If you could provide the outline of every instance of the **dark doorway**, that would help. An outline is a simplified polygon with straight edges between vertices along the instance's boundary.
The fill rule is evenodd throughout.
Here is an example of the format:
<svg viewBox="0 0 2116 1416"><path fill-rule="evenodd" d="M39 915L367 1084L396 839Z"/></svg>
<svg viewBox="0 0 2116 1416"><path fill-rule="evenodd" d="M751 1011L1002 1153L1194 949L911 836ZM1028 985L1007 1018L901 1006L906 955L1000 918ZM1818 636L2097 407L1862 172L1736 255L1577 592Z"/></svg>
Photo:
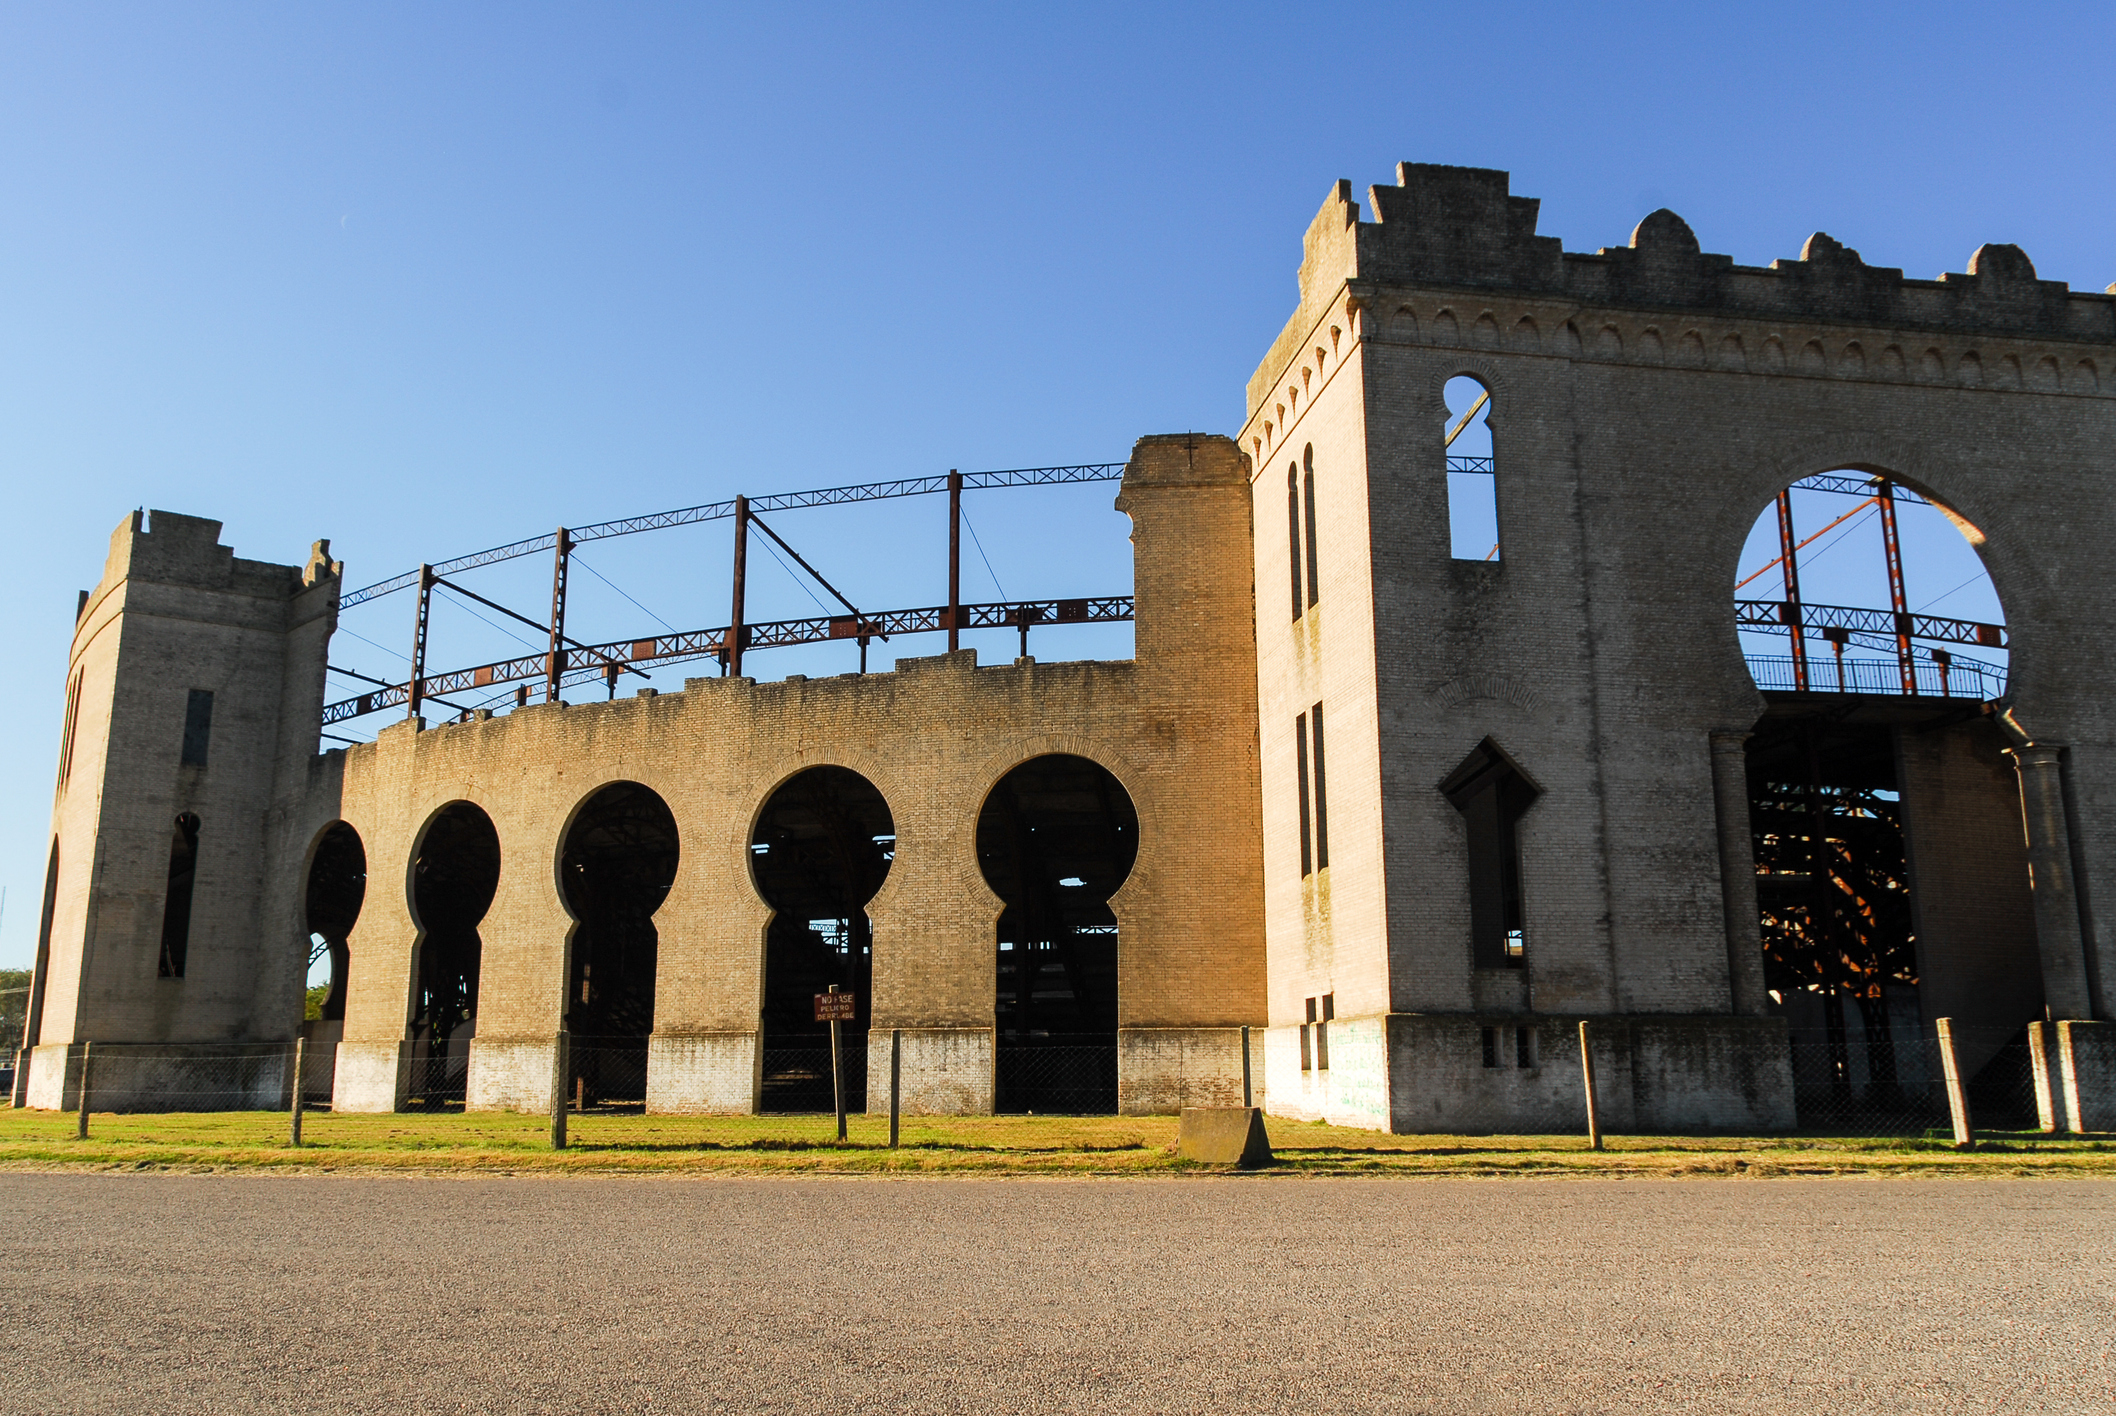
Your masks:
<svg viewBox="0 0 2116 1416"><path fill-rule="evenodd" d="M568 909L579 922L572 935L565 1026L570 1034L573 1095L580 1106L645 1104L648 1038L653 1028L658 934L652 918L672 887L679 861L677 827L670 809L657 793L634 782L617 782L599 789L579 808L562 848L560 875Z"/></svg>
<svg viewBox="0 0 2116 1416"><path fill-rule="evenodd" d="M1958 734L1974 724L1978 706L1776 693L1748 748L1748 773L1766 987L1790 1031L1798 1112L1803 1128L1861 1132L1910 1130L1946 1123L1942 1076L1919 931L1920 900L1928 912L1955 888L1926 860L1915 876L1907 834L1909 808L1901 775L1906 751L1931 734ZM1995 1024L1949 1005L1973 1111L1994 1127L2033 1123L2023 1022L2008 1014ZM1945 814L1944 831L1955 836L1995 829L2018 837L2018 816L1995 823L1973 802L1934 798L1928 791L1923 810Z"/></svg>
<svg viewBox="0 0 2116 1416"><path fill-rule="evenodd" d="M785 1112L827 1111L834 1108L828 1024L814 1021L813 996L835 986L856 996L854 1020L842 1025L847 1109L865 1110L866 1033L870 1020L872 935L865 907L886 879L895 850L894 822L885 800L871 782L847 768L823 765L796 774L773 793L760 815L751 842L753 876L760 895L775 911L766 940L761 1110Z"/></svg>
<svg viewBox="0 0 2116 1416"><path fill-rule="evenodd" d="M482 945L478 927L495 896L501 867L500 843L490 818L478 806L458 800L438 810L421 835L413 866L412 909L420 933L416 952L417 991L411 1033L413 1045L408 1102L433 1107L464 1101L469 1041L474 1036Z"/></svg>
<svg viewBox="0 0 2116 1416"><path fill-rule="evenodd" d="M327 827L318 840L311 861L306 890L305 919L310 947L310 969L327 956L330 976L316 1017L319 1021L342 1022L345 1012L349 965L349 936L361 912L366 884L366 861L363 844L356 830L342 820Z"/></svg>
<svg viewBox="0 0 2116 1416"><path fill-rule="evenodd" d="M1092 760L1070 755L1048 755L1025 762L1000 779L983 807L976 832L979 862L987 883L1006 903L996 930L996 1111L1107 1115L1117 1110L1118 925L1108 901L1130 874L1138 849L1138 819L1131 799L1114 776Z"/></svg>

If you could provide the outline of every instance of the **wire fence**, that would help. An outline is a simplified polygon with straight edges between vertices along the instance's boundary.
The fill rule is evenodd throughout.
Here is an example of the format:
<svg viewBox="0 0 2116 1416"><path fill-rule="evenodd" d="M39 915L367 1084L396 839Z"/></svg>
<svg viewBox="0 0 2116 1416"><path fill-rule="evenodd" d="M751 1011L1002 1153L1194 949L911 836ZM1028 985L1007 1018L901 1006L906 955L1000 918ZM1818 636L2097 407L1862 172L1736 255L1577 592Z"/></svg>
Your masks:
<svg viewBox="0 0 2116 1416"><path fill-rule="evenodd" d="M1954 1131L1942 1042L1934 1025L1898 1010L1867 1015L1848 1001L1838 1008L1811 1008L1784 1035L1795 1131L1811 1137L1949 1139ZM291 1107L296 1053L293 1043L157 1046L101 1044L40 1050L15 1098L44 1109L79 1110L85 1081L88 1109L99 1113L287 1110ZM1546 1018L1535 1024L1474 1028L1465 1045L1481 1048L1481 1065L1455 1081L1376 1114L1384 1128L1451 1134L1559 1134L1585 1130L1586 1106L1576 1024ZM2058 1059L2050 1055L2038 1069L2028 1026L1952 1025L1954 1061L1970 1123L1979 1135L2067 1130ZM1095 1035L996 1041L994 1110L1004 1114L1110 1116L1118 1111L1118 1051L1114 1037ZM1596 1094L1601 1128L1611 1134L1756 1133L1785 1127L1701 1111L1683 1125L1647 1116L1637 1105L1652 1068L1646 1059L1629 1059L1619 1024L1597 1037ZM645 1037L571 1039L565 1097L569 1110L642 1113L649 1075ZM1368 1071L1349 1036L1337 1040L1337 1071L1320 1039L1298 1075L1273 1074L1265 1103L1277 1115L1343 1114ZM759 1112L828 1114L835 1106L828 1046L764 1049ZM459 1043L434 1052L413 1044L404 1050L398 1104L404 1111L463 1111L472 1077L468 1048ZM308 1110L332 1106L338 1045L312 1041L302 1046L302 1093ZM868 1049L849 1041L843 1056L848 1111L867 1110ZM1390 1108L1388 1083L1376 1078L1375 1102Z"/></svg>
<svg viewBox="0 0 2116 1416"><path fill-rule="evenodd" d="M1788 1029L1798 1127L1805 1132L1851 1137L1939 1137L1953 1134L1940 1037L1932 1024L1865 1027L1857 1009L1846 1005L1841 1023ZM2038 1130L2043 1120L2026 1026L1955 1026L1950 1030L1971 1124L1979 1131L2030 1132Z"/></svg>
<svg viewBox="0 0 2116 1416"><path fill-rule="evenodd" d="M297 1048L291 1043L172 1046L104 1044L69 1049L63 1058L63 1075L38 1075L62 1060L47 1052L32 1064L28 1087L16 1087L12 1094L32 1103L68 1110L79 1110L84 1081L90 1110L107 1113L200 1111L285 1110L292 1106ZM299 1050L304 1106L321 1109L330 1105L335 1075L335 1044L310 1042Z"/></svg>
<svg viewBox="0 0 2116 1416"><path fill-rule="evenodd" d="M569 1043L568 1103L577 1111L643 1111L647 1096L648 1064L648 1038L576 1036Z"/></svg>
<svg viewBox="0 0 2116 1416"><path fill-rule="evenodd" d="M832 1112L836 1106L830 1047L826 1045L763 1049L759 1112L779 1113ZM867 1060L864 1036L847 1036L842 1049L847 1112L863 1112L867 1105Z"/></svg>
<svg viewBox="0 0 2116 1416"><path fill-rule="evenodd" d="M1118 1050L1115 1035L1087 1037L1061 1036L1015 1042L1000 1037L995 1058L995 1112L1019 1114L1108 1115L1118 1110Z"/></svg>

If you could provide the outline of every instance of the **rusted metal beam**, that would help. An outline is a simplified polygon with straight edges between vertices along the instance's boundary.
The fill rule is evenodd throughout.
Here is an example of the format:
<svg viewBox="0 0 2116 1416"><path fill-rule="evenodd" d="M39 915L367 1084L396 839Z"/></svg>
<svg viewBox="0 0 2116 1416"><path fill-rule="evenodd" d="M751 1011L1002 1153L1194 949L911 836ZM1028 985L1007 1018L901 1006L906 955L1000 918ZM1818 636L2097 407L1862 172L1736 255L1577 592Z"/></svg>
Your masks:
<svg viewBox="0 0 2116 1416"><path fill-rule="evenodd" d="M561 525L554 534L554 566L552 600L549 627L545 697L547 702L556 701L559 697L566 660L564 633L567 582L571 542L567 529Z"/></svg>
<svg viewBox="0 0 2116 1416"><path fill-rule="evenodd" d="M723 674L740 678L745 639L744 622L746 587L746 553L749 518L749 499L739 494L734 500L733 574L730 625L725 638L722 658Z"/></svg>
<svg viewBox="0 0 2116 1416"><path fill-rule="evenodd" d="M749 650L943 631L953 619L966 629L1002 629L1033 625L1124 623L1134 619L1134 599L1129 595L961 605L939 606L749 624L743 630ZM733 626L588 645L574 645L561 687L588 683L604 677L614 663L635 674L640 663L661 665L725 655ZM443 702L438 696L539 679L546 673L546 656L540 653L422 677L420 697ZM412 686L402 682L326 706L321 717L324 727L406 703Z"/></svg>
<svg viewBox="0 0 2116 1416"><path fill-rule="evenodd" d="M958 471L951 469L947 478L949 517L948 582L948 650L952 653L959 648L961 495L963 488L963 479Z"/></svg>
<svg viewBox="0 0 2116 1416"><path fill-rule="evenodd" d="M770 495L751 500L752 510L778 511L938 493L947 490L947 478L934 476ZM1114 462L962 473L963 486L974 489L1072 484L1119 480L1126 463ZM570 529L573 546L589 541L728 518L734 514L734 501L723 501ZM442 574L451 574L553 549L556 537L547 534L446 561L433 568ZM340 608L349 608L416 585L418 572L408 572L345 594Z"/></svg>
<svg viewBox="0 0 2116 1416"><path fill-rule="evenodd" d="M2009 648L2010 642L2004 626L1918 614L1905 614L1879 609L1753 600L1735 601L1737 628L1786 632L1796 628L1810 632L1833 629L1893 637L1903 633L1912 638L2001 649Z"/></svg>
<svg viewBox="0 0 2116 1416"><path fill-rule="evenodd" d="M1802 626L1797 561L1798 544L1795 538L1790 490L1780 490L1776 502L1777 516L1781 546L1781 565L1786 606L1790 607L1791 618L1786 622L1790 625L1796 682L1800 692L1808 689L1806 646Z"/></svg>
<svg viewBox="0 0 2116 1416"><path fill-rule="evenodd" d="M414 645L409 685L407 717L417 718L424 693L425 662L432 592L436 578L432 565L421 564L418 573L418 600L415 621Z"/></svg>
<svg viewBox="0 0 2116 1416"><path fill-rule="evenodd" d="M1910 627L1892 484L1884 479L1878 483L1877 500L1879 505L1891 606L1895 619L1895 636L1899 666L1905 694L1914 694L1916 688Z"/></svg>

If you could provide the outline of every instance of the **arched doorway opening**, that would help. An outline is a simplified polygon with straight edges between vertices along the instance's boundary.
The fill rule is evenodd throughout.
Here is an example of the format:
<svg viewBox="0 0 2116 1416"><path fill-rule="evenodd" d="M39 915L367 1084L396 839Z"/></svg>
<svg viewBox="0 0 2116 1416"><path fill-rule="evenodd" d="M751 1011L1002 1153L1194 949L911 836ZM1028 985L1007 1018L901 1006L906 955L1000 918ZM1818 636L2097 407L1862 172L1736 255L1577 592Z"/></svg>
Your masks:
<svg viewBox="0 0 2116 1416"><path fill-rule="evenodd" d="M439 1107L464 1101L470 1040L475 1036L482 942L478 927L495 897L501 866L500 840L488 814L472 803L456 800L436 812L420 835L411 871L411 910L420 935L414 951L416 990L410 1036L412 1048L407 1104Z"/></svg>
<svg viewBox="0 0 2116 1416"><path fill-rule="evenodd" d="M616 782L598 789L577 810L560 849L559 876L567 908L578 922L572 934L564 1025L571 1035L571 1085L577 1106L645 1104L648 1039L653 1027L659 935L652 918L669 894L679 863L678 829L669 807L657 793L635 782Z"/></svg>
<svg viewBox="0 0 2116 1416"><path fill-rule="evenodd" d="M752 876L759 894L774 911L766 936L760 1110L784 1112L829 1111L834 1105L827 1023L815 1022L813 996L834 986L856 996L854 1020L845 1026L845 1080L848 1109L864 1110L866 1067L865 1035L871 1017L872 931L865 907L886 879L895 851L894 821L885 800L870 780L842 766L818 766L797 773L772 793L759 815L750 843Z"/></svg>
<svg viewBox="0 0 2116 1416"><path fill-rule="evenodd" d="M1005 903L996 931L996 1111L1105 1114L1117 1110L1118 924L1108 902L1129 875L1138 853L1138 818L1129 794L1108 770L1087 758L1053 753L1012 768L995 786L978 817L977 852L984 879Z"/></svg>
<svg viewBox="0 0 2116 1416"><path fill-rule="evenodd" d="M1985 705L2006 687L2009 643L2002 608L1980 555L1983 535L1962 516L1880 472L1843 468L1795 481L1762 509L1745 544L1734 594L1736 624L1750 673L1767 704L1746 749L1766 990L1790 1029L1800 1121L1806 1127L1900 1129L1944 1112L1934 1020L1952 1018L1960 1063L1989 1118L2014 1118L2027 1103L2025 1024L2040 1011L2041 984L2021 827L2019 785Z"/></svg>
<svg viewBox="0 0 2116 1416"><path fill-rule="evenodd" d="M349 937L361 913L367 880L367 862L361 837L350 824L337 820L323 829L313 847L305 893L305 926L308 944L308 982L304 1010L304 1034L314 1043L336 1042L341 1035L346 1005L350 960Z"/></svg>

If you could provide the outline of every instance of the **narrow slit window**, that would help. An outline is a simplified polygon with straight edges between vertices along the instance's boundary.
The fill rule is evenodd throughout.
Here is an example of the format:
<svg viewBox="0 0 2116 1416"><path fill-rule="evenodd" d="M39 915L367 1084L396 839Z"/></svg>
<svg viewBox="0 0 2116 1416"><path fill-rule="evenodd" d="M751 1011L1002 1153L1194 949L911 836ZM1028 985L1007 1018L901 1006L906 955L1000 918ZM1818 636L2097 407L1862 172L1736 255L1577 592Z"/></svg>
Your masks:
<svg viewBox="0 0 2116 1416"><path fill-rule="evenodd" d="M1305 518L1306 582L1306 605L1312 608L1319 603L1318 537L1316 523L1316 502L1312 444L1304 449L1303 499Z"/></svg>
<svg viewBox="0 0 2116 1416"><path fill-rule="evenodd" d="M66 698L64 722L62 732L61 758L59 782L62 787L68 782L73 758L83 680L83 671L77 671L69 682Z"/></svg>
<svg viewBox="0 0 2116 1416"><path fill-rule="evenodd" d="M1306 1020L1299 1026L1299 1035L1302 1072L1313 1071L1312 1034L1317 1018L1317 1000L1311 997L1305 1000Z"/></svg>
<svg viewBox="0 0 2116 1416"><path fill-rule="evenodd" d="M171 842L158 974L162 977L182 978L186 970L201 820L195 813L185 812L175 818Z"/></svg>
<svg viewBox="0 0 2116 1416"><path fill-rule="evenodd" d="M1476 379L1460 376L1449 380L1443 391L1448 412L1445 435L1445 448L1451 557L1458 560L1497 562L1501 557L1493 442L1488 421L1491 409L1490 393Z"/></svg>
<svg viewBox="0 0 2116 1416"><path fill-rule="evenodd" d="M1438 787L1463 816L1466 828L1473 966L1482 969L1525 967L1526 944L1517 825L1541 790L1488 738Z"/></svg>
<svg viewBox="0 0 2116 1416"><path fill-rule="evenodd" d="M1306 715L1297 713L1295 721L1297 790L1299 818L1301 875L1305 879L1313 873L1312 839L1308 774L1309 762Z"/></svg>
<svg viewBox="0 0 2116 1416"><path fill-rule="evenodd" d="M1320 1000L1320 1016L1316 1023L1316 1070L1328 1071L1330 1067L1328 1045L1328 1024L1334 1017L1334 993L1323 995Z"/></svg>
<svg viewBox="0 0 2116 1416"><path fill-rule="evenodd" d="M1320 701L1311 708L1312 728L1312 759L1315 850L1315 868L1319 871L1329 867L1325 773L1323 707Z"/></svg>
<svg viewBox="0 0 2116 1416"><path fill-rule="evenodd" d="M188 694L180 760L182 766L206 767L214 704L214 693L207 690L191 689Z"/></svg>
<svg viewBox="0 0 2116 1416"><path fill-rule="evenodd" d="M1498 1028L1486 1026L1481 1029L1482 1065L1488 1069L1499 1067Z"/></svg>
<svg viewBox="0 0 2116 1416"><path fill-rule="evenodd" d="M1516 1056L1516 1066L1521 1069L1530 1069L1536 1065L1536 1051L1534 1043L1535 1034L1533 1028L1525 1026L1515 1028Z"/></svg>
<svg viewBox="0 0 2116 1416"><path fill-rule="evenodd" d="M1292 619L1297 623L1302 617L1304 608L1302 568L1302 543L1298 467L1289 464L1288 475L1288 513Z"/></svg>

